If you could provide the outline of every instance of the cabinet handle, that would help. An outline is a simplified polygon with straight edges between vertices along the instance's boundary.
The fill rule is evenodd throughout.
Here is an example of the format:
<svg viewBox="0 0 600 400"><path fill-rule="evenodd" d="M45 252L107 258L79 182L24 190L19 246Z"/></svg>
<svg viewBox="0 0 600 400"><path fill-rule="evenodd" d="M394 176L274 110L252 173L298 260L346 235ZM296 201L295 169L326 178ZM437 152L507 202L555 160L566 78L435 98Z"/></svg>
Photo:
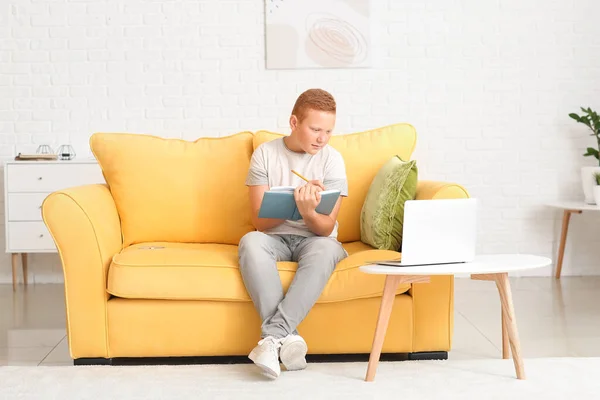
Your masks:
<svg viewBox="0 0 600 400"><path fill-rule="evenodd" d="M38 177L38 180L42 180L42 177Z"/></svg>
<svg viewBox="0 0 600 400"><path fill-rule="evenodd" d="M40 234L39 237L42 238L44 237L44 234Z"/></svg>

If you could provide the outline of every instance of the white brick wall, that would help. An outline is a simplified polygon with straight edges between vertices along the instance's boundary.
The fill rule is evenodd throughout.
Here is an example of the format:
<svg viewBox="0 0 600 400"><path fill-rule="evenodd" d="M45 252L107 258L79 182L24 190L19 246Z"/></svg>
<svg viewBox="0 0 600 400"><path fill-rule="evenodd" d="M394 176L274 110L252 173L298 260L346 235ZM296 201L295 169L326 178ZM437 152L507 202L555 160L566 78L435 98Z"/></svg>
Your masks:
<svg viewBox="0 0 600 400"><path fill-rule="evenodd" d="M263 0L138 1L0 0L0 158L11 158L19 151L33 151L41 142L56 146L68 142L75 146L79 155L85 155L89 135L96 131L132 131L189 139L230 134L240 130L272 129L287 132L287 118L296 96L307 87L322 87L334 93L339 105L337 133L350 132L403 121L411 122L420 133L416 154L422 178L461 182L482 202L480 250L484 252L532 252L554 257L560 222L558 213L542 206L546 200L580 198L579 168L593 162L581 156L586 146L594 144L586 131L566 116L585 104L600 110L600 26L597 22L600 3L587 0L505 0L501 1L449 0L373 0L373 69L358 70L310 70L283 71L265 70ZM599 256L600 214L585 213L573 218L564 274L600 274ZM56 255L31 255L34 282L63 280ZM1 255L0 282L10 280L9 256Z"/></svg>

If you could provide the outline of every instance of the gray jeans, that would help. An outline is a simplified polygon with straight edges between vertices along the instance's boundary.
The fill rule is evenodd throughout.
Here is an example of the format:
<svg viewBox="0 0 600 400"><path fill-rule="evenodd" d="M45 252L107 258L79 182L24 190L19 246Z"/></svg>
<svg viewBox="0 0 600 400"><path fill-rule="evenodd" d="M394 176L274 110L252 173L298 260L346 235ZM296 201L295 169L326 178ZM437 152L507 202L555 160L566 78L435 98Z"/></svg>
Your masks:
<svg viewBox="0 0 600 400"><path fill-rule="evenodd" d="M261 339L270 336L281 339L291 333L297 334L296 328L306 316L321 294L338 262L348 255L339 242L333 238L318 236L308 238L296 235L271 235L256 231L246 233L239 243L239 266L245 286L261 318ZM276 265L277 261L298 261L298 268L285 297Z"/></svg>

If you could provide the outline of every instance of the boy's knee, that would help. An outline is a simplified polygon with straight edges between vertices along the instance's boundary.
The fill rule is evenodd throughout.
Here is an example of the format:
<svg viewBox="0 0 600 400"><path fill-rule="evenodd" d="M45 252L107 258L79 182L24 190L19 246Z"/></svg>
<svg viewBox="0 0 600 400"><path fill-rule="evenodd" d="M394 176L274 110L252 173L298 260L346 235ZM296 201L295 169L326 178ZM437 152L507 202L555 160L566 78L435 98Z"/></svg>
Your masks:
<svg viewBox="0 0 600 400"><path fill-rule="evenodd" d="M345 258L347 254L339 242L330 238L318 238L312 245L309 252L317 258L321 263L325 263L329 265L333 271L338 262Z"/></svg>
<svg viewBox="0 0 600 400"><path fill-rule="evenodd" d="M239 252L243 252L249 249L253 249L260 245L260 244L267 235L259 231L251 231L244 235L240 240L238 247Z"/></svg>
<svg viewBox="0 0 600 400"><path fill-rule="evenodd" d="M332 257L340 257L345 256L345 251L341 244L337 241L331 238L324 238L318 242L318 243L322 250L324 252Z"/></svg>
<svg viewBox="0 0 600 400"><path fill-rule="evenodd" d="M256 267L260 266L265 260L265 256L267 260L273 257L271 253L267 248L266 245L268 238L267 234L257 231L247 233L241 239L238 246L238 256L241 268Z"/></svg>

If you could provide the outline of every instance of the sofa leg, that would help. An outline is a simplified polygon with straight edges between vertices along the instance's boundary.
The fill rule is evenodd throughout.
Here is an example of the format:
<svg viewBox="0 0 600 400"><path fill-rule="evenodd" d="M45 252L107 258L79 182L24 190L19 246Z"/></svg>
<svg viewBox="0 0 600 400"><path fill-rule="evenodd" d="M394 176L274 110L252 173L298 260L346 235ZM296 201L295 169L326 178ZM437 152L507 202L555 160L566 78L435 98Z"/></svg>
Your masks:
<svg viewBox="0 0 600 400"><path fill-rule="evenodd" d="M429 352L418 352L408 353L408 360L447 360L448 358L448 353L445 351L433 351Z"/></svg>
<svg viewBox="0 0 600 400"><path fill-rule="evenodd" d="M80 365L112 365L112 359L110 358L77 358L79 359L74 359L74 364L75 366Z"/></svg>

